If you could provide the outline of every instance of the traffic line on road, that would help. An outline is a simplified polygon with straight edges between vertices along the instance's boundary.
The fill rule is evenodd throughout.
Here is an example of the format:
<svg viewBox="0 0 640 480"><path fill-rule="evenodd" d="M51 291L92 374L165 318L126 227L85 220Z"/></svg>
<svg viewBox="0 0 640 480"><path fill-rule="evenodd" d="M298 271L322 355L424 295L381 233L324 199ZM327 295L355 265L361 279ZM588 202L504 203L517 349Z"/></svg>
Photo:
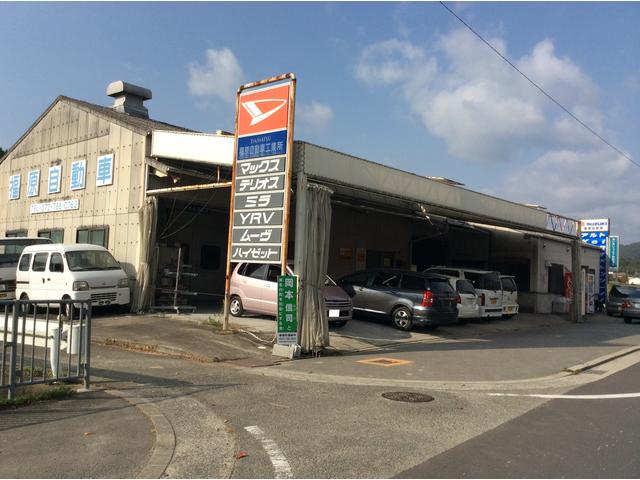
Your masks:
<svg viewBox="0 0 640 480"><path fill-rule="evenodd" d="M570 399L583 400L606 399L636 398L640 398L640 393L609 394L595 395L565 395L543 394L524 394L502 393L489 393L488 396L517 397L530 397L548 399Z"/></svg>
<svg viewBox="0 0 640 480"><path fill-rule="evenodd" d="M262 445L269 457L275 472L274 478L282 479L287 478L291 478L293 477L290 465L287 459L274 441L266 436L264 432L257 426L248 426L244 429L251 434L262 443Z"/></svg>

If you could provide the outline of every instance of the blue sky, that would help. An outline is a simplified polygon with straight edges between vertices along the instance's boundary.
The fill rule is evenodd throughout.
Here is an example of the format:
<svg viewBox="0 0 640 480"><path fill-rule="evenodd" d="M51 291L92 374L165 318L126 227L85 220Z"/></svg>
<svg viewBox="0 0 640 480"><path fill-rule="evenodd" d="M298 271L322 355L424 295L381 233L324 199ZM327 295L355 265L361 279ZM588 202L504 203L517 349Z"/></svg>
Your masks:
<svg viewBox="0 0 640 480"><path fill-rule="evenodd" d="M576 218L611 217L614 234L621 234L622 244L640 240L640 169L587 133L483 45L438 3L0 3L2 81L0 87L0 147L9 148L59 93L106 106L112 102L105 94L106 84L121 79L152 89L154 98L147 103L152 118L203 131L233 130L234 94L238 84L292 71L299 77L295 137L422 175L444 176L465 183L466 187L512 200L543 205L552 211ZM640 163L640 3L481 2L447 4L540 85L593 128Z"/></svg>

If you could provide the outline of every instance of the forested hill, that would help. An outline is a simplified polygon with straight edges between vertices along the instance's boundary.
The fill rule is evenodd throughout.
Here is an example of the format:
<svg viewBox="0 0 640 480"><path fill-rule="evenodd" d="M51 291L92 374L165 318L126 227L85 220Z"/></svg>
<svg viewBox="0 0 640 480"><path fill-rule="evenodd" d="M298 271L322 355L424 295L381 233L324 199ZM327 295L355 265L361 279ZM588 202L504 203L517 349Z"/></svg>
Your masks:
<svg viewBox="0 0 640 480"><path fill-rule="evenodd" d="M640 242L636 242L628 245L620 245L620 270L630 274L640 273Z"/></svg>

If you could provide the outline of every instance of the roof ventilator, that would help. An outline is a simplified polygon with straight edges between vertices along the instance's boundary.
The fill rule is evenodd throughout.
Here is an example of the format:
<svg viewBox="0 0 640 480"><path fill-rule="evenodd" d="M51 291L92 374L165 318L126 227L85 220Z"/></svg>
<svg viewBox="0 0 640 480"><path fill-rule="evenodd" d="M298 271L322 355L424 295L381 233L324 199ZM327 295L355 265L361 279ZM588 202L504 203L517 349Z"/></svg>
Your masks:
<svg viewBox="0 0 640 480"><path fill-rule="evenodd" d="M152 98L152 93L149 89L135 85L122 81L115 81L108 85L106 91L107 95L114 98L114 102L111 108L116 111L128 114L132 116L149 119L148 109L143 104L143 102Z"/></svg>

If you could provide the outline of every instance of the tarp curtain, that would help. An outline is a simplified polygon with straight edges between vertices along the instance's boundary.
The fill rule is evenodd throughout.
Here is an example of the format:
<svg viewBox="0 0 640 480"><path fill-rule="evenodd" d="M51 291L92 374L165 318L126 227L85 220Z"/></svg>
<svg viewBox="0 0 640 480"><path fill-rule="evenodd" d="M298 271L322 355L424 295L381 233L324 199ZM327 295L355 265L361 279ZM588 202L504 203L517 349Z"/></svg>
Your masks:
<svg viewBox="0 0 640 480"><path fill-rule="evenodd" d="M138 279L135 294L134 311L141 312L149 310L154 293L153 288L155 272L155 258L156 248L155 248L157 224L157 197L148 197L139 211L140 239L140 262L138 270Z"/></svg>
<svg viewBox="0 0 640 480"><path fill-rule="evenodd" d="M305 220L306 226L304 240L306 246L304 259L302 263L302 271L298 272L302 280L298 306L301 310L300 344L303 351L316 353L329 345L329 335L327 311L322 290L324 285L328 263L331 220L331 205L330 198L333 193L329 188L315 184L307 184Z"/></svg>

